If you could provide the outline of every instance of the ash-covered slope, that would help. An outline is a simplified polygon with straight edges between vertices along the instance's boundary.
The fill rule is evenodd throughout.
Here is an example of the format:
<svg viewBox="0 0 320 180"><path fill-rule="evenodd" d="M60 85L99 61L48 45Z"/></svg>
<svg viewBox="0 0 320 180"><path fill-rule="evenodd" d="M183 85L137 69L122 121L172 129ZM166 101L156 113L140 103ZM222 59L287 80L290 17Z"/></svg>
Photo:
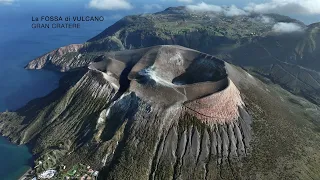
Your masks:
<svg viewBox="0 0 320 180"><path fill-rule="evenodd" d="M0 114L0 132L19 143L31 143L36 154L36 163L41 160L44 165L37 167L37 172L64 164L68 167L80 162L90 165L101 170L99 179L273 179L281 179L290 177L299 179L317 179L320 175L318 168L320 160L318 107L275 86L267 85L256 79L243 70L207 54L179 46L156 46L148 48L109 53L105 53L89 65L89 70L84 73L76 71L68 74L62 81L60 87L48 96L34 101L16 112L8 112ZM309 114L305 114L304 108L308 108Z"/></svg>

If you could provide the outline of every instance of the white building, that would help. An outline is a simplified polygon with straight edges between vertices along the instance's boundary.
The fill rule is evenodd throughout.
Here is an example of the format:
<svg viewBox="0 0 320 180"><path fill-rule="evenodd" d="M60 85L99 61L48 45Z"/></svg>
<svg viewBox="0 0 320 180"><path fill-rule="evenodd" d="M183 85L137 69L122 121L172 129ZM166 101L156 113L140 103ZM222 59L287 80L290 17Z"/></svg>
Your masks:
<svg viewBox="0 0 320 180"><path fill-rule="evenodd" d="M39 178L42 179L52 179L50 178L54 177L55 173L56 175L56 170L48 170L44 172L39 175Z"/></svg>

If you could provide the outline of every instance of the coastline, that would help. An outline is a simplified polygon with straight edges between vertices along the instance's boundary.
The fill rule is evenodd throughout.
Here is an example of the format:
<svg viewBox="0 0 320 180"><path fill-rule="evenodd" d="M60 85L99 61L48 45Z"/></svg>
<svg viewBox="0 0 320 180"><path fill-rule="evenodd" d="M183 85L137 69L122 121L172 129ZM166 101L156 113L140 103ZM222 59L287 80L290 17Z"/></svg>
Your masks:
<svg viewBox="0 0 320 180"><path fill-rule="evenodd" d="M17 180L25 180L32 179L34 177L33 173L33 169L31 167Z"/></svg>
<svg viewBox="0 0 320 180"><path fill-rule="evenodd" d="M0 152L3 154L7 154L11 153L14 158L9 157L5 156L1 156L1 158L5 163L1 166L0 176L1 176L6 179L20 179L32 170L33 164L33 154L32 154L30 146L26 145L19 145L15 143L14 143L7 137L0 134Z"/></svg>

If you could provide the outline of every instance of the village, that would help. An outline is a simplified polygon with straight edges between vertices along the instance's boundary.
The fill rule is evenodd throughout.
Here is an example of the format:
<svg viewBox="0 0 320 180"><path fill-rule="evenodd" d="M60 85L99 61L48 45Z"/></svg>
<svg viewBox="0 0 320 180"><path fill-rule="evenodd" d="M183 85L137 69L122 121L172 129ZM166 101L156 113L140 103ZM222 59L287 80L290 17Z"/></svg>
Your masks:
<svg viewBox="0 0 320 180"><path fill-rule="evenodd" d="M43 161L39 161L34 170L31 170L23 176L20 180L27 180L32 179L30 180L47 179L53 179L74 180L96 180L98 176L99 172L90 167L90 166L82 164L77 164L71 167L70 166L68 169L66 165L61 165L55 168L50 168L39 173L37 173L37 168L41 167Z"/></svg>

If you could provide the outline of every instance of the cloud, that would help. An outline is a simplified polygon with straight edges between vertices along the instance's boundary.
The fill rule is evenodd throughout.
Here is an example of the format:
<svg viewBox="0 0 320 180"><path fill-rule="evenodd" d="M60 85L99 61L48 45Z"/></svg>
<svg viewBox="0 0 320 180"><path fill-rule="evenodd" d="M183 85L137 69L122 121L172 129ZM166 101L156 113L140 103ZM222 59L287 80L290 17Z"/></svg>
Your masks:
<svg viewBox="0 0 320 180"><path fill-rule="evenodd" d="M195 5L188 5L187 8L188 9L192 11L212 12L221 13L225 15L226 16L233 16L248 15L249 13L244 11L244 10L238 8L234 5L232 5L229 7L222 7L220 6L207 4L203 2L202 2Z"/></svg>
<svg viewBox="0 0 320 180"><path fill-rule="evenodd" d="M155 10L160 10L164 8L160 5L158 4L145 4L143 7L143 9L148 11Z"/></svg>
<svg viewBox="0 0 320 180"><path fill-rule="evenodd" d="M125 10L131 9L133 8L131 4L125 0L91 0L89 3L89 7L101 10L114 10L127 9Z"/></svg>
<svg viewBox="0 0 320 180"><path fill-rule="evenodd" d="M245 15L249 15L249 13L244 11L244 10L238 8L234 5L230 5L232 6L225 8L227 9L224 9L223 13L227 16L236 16Z"/></svg>
<svg viewBox="0 0 320 180"><path fill-rule="evenodd" d="M0 4L9 5L13 3L15 1L13 0L0 0Z"/></svg>
<svg viewBox="0 0 320 180"><path fill-rule="evenodd" d="M202 3L198 3L197 5L189 5L186 7L190 10L195 11L206 11L215 12L219 13L223 11L223 8L219 6L207 4L203 2L200 2Z"/></svg>
<svg viewBox="0 0 320 180"><path fill-rule="evenodd" d="M292 14L320 14L320 0L271 0L270 2L258 4L254 3L251 3L245 7L245 10L253 12L264 13L271 13Z"/></svg>
<svg viewBox="0 0 320 180"><path fill-rule="evenodd" d="M179 2L188 3L192 3L194 1L192 0L176 0Z"/></svg>
<svg viewBox="0 0 320 180"><path fill-rule="evenodd" d="M267 16L261 15L257 17L256 16L255 20L263 23L266 24L274 23L274 19Z"/></svg>
<svg viewBox="0 0 320 180"><path fill-rule="evenodd" d="M266 24L274 22L275 21L271 18L266 16L261 16L261 22L265 23Z"/></svg>
<svg viewBox="0 0 320 180"><path fill-rule="evenodd" d="M289 23L279 22L281 23L277 23L273 26L272 30L277 33L287 33L298 32L302 32L303 30L303 28L299 25L295 23Z"/></svg>

